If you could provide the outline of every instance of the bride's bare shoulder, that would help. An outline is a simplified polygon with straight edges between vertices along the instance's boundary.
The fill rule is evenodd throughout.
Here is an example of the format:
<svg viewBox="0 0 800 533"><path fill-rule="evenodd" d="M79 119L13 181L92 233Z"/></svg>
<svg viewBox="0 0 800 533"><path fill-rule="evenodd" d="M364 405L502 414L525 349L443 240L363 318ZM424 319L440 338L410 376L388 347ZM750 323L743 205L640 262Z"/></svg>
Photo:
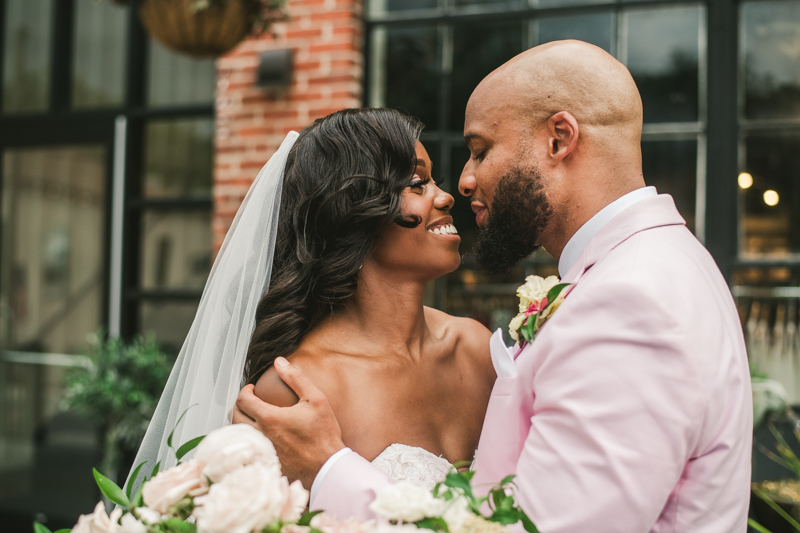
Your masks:
<svg viewBox="0 0 800 533"><path fill-rule="evenodd" d="M272 365L257 381L254 392L257 397L268 403L282 407L288 407L296 404L299 399L292 389L283 381ZM315 365L310 360L309 353L308 355L302 347L288 358L292 365L296 365L313 382L318 386L320 386L316 379Z"/></svg>
<svg viewBox="0 0 800 533"><path fill-rule="evenodd" d="M456 344L471 355L482 360L485 359L491 362L489 352L489 341L492 333L482 324L476 320L470 318L454 316L433 308L425 307L426 321L444 335L453 335Z"/></svg>

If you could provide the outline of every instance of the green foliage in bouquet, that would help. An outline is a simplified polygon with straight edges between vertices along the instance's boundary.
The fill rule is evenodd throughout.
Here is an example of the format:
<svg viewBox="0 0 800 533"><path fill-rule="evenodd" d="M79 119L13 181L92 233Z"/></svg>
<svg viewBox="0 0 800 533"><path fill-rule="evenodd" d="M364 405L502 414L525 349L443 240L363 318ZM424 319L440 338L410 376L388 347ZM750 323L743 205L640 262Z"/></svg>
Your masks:
<svg viewBox="0 0 800 533"><path fill-rule="evenodd" d="M66 392L63 407L73 410L101 427L105 435L102 471L111 476L119 462L119 445L135 447L144 434L168 378L172 365L171 360L161 352L154 339L137 336L130 343L117 338L105 338L104 333L100 331L93 336L86 354L91 364L72 367L65 372L64 381Z"/></svg>

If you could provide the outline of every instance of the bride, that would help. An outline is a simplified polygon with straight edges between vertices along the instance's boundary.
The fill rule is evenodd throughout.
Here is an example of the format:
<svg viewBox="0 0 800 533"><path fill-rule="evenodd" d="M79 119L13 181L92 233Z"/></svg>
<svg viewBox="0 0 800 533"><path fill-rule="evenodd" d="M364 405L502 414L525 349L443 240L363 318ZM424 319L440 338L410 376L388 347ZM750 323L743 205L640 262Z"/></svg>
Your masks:
<svg viewBox="0 0 800 533"><path fill-rule="evenodd" d="M430 487L444 476L452 464L473 459L495 377L489 351L489 331L474 320L454 317L422 305L426 284L460 266L459 239L449 212L454 198L439 188L431 176L432 162L418 138L423 125L414 119L389 109L347 109L318 120L299 134L291 133L259 174L234 221L213 268L196 317L134 464L146 461L166 467L175 461L170 449L229 422L238 391L243 383L255 384L256 396L278 406L291 406L299 399L272 367L277 357L287 357L326 395L341 426L343 443L393 477Z"/></svg>

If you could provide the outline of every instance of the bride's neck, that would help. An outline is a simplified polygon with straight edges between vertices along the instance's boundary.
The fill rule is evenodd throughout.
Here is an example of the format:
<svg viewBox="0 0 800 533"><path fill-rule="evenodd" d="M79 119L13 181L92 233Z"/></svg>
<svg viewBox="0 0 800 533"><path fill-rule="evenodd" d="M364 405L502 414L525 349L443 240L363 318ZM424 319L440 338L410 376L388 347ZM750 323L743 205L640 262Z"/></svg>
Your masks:
<svg viewBox="0 0 800 533"><path fill-rule="evenodd" d="M386 348L396 346L402 350L407 349L411 355L417 355L428 326L425 321L423 301L426 281L421 279L365 265L360 273L356 292L345 307L334 319L338 328L355 333L361 341Z"/></svg>

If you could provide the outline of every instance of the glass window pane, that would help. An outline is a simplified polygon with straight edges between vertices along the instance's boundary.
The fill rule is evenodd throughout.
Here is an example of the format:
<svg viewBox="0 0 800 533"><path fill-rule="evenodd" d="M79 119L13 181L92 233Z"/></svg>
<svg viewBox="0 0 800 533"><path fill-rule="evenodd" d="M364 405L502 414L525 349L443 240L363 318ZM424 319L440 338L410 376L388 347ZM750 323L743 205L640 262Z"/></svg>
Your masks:
<svg viewBox="0 0 800 533"><path fill-rule="evenodd" d="M454 0L454 5L459 6L481 4L493 4L498 5L499 8L518 8L521 3L525 4L525 0Z"/></svg>
<svg viewBox="0 0 800 533"><path fill-rule="evenodd" d="M741 252L747 255L780 255L800 253L800 161L800 135L772 135L751 137L746 140L746 162L744 170L752 176L752 186L742 190L741 185L747 185L749 180L740 180L740 204L744 210L742 219L744 243Z"/></svg>
<svg viewBox="0 0 800 533"><path fill-rule="evenodd" d="M607 3L607 0L529 0L531 4L540 7L561 7L581 5L587 5L599 3Z"/></svg>
<svg viewBox="0 0 800 533"><path fill-rule="evenodd" d="M74 60L72 86L72 102L75 107L85 107L115 105L122 104L124 98L128 7L118 5L110 1L99 3L95 0L77 0L75 4L76 20L74 35Z"/></svg>
<svg viewBox="0 0 800 533"><path fill-rule="evenodd" d="M18 355L13 362L0 360L0 518L3 522L2 530L7 533L29 531L34 517L46 521L47 526L55 530L74 527L78 514L90 513L100 498L91 471L101 464L101 451L98 437L98 428L72 412L60 410L60 403L64 396L63 380L64 367L39 364L35 358Z"/></svg>
<svg viewBox="0 0 800 533"><path fill-rule="evenodd" d="M374 52L382 56L373 70L372 105L379 107L391 107L405 111L419 118L430 129L439 129L439 76L436 27L424 27L420 28L398 28L378 29L373 34Z"/></svg>
<svg viewBox="0 0 800 533"><path fill-rule="evenodd" d="M568 16L543 18L537 21L537 42L540 44L557 40L576 39L588 42L611 52L612 48L612 33L615 16L611 11L606 13L596 13Z"/></svg>
<svg viewBox="0 0 800 533"><path fill-rule="evenodd" d="M631 10L627 12L627 64L639 88L643 101L645 122L677 122L698 120L698 97L699 29L700 7L667 7L667 8Z"/></svg>
<svg viewBox="0 0 800 533"><path fill-rule="evenodd" d="M800 119L800 69L798 63L800 36L800 3L783 1L750 2L745 4L742 9L744 30L743 47L744 51L746 88L744 105L746 117L752 119Z"/></svg>
<svg viewBox="0 0 800 533"><path fill-rule="evenodd" d="M452 89L449 130L463 132L465 108L472 91L485 76L511 58L522 52L523 36L523 23L519 21L513 22L472 24L455 26L453 30Z"/></svg>
<svg viewBox="0 0 800 533"><path fill-rule="evenodd" d="M387 12L408 10L431 9L436 8L438 4L438 0L369 0L369 13L374 16L379 16Z"/></svg>
<svg viewBox="0 0 800 533"><path fill-rule="evenodd" d="M207 211L164 211L158 210L145 213L142 218L141 233L142 237L141 272L141 285L143 289L202 289L210 272L212 248L212 228L211 213Z"/></svg>
<svg viewBox="0 0 800 533"><path fill-rule="evenodd" d="M145 335L153 334L163 351L168 354L178 354L183 343L188 333L196 313L199 301L186 302L182 301L145 301L140 304L140 332Z"/></svg>
<svg viewBox="0 0 800 533"><path fill-rule="evenodd" d="M213 161L213 121L208 119L183 119L185 120L154 121L147 124L145 131L145 155L144 196L150 198L182 196L211 196Z"/></svg>
<svg viewBox="0 0 800 533"><path fill-rule="evenodd" d="M214 95L216 73L213 59L196 59L167 49L157 42L151 39L150 43L149 66L148 78L149 82L148 95L148 103L152 106L203 104L212 103Z"/></svg>
<svg viewBox="0 0 800 533"><path fill-rule="evenodd" d="M694 139L680 141L647 141L642 143L643 169L644 178L647 185L655 186L659 193L671 194L681 215L686 221L688 229L695 231L696 203L697 143Z"/></svg>
<svg viewBox="0 0 800 533"><path fill-rule="evenodd" d="M105 153L101 147L58 147L60 148L8 150L3 155L2 233L2 262L0 266L0 348L38 352L77 353L84 347L86 335L95 331L103 319L105 272L104 240L106 223L105 206Z"/></svg>
<svg viewBox="0 0 800 533"><path fill-rule="evenodd" d="M6 0L5 5L5 23L3 89L3 111L10 112L42 111L48 107L49 88L50 82L52 23L53 0Z"/></svg>

